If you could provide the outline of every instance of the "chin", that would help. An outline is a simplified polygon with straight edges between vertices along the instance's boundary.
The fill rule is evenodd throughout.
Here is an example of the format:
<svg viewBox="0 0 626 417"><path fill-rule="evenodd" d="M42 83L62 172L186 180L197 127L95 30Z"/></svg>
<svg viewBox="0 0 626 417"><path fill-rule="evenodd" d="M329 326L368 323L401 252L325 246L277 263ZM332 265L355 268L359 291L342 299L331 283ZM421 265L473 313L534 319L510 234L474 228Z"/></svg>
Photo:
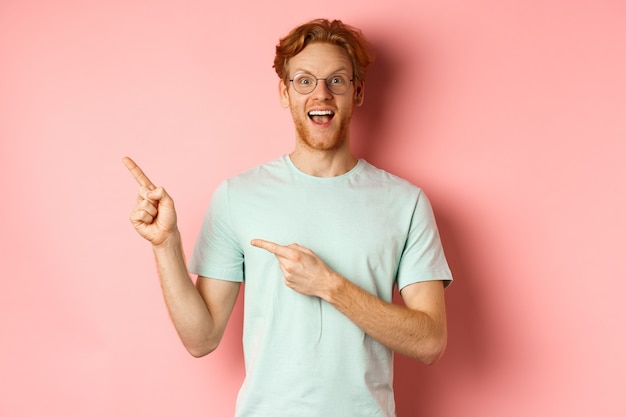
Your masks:
<svg viewBox="0 0 626 417"><path fill-rule="evenodd" d="M333 134L329 135L324 135L321 137L316 137L301 125L296 127L297 133L300 142L310 149L320 151L333 151L341 148L347 143L347 129L340 129Z"/></svg>
<svg viewBox="0 0 626 417"><path fill-rule="evenodd" d="M309 148L314 150L323 151L333 151L339 149L344 146L346 141L345 137L341 138L335 137L326 140L322 139L322 140L315 139L305 135L300 137L301 142Z"/></svg>

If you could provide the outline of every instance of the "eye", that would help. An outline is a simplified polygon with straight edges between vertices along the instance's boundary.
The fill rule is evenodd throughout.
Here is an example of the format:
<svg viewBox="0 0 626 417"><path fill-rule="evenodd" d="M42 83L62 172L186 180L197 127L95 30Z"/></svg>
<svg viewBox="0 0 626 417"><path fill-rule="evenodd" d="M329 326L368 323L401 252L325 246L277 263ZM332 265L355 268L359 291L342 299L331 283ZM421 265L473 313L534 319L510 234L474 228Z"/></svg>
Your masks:
<svg viewBox="0 0 626 417"><path fill-rule="evenodd" d="M333 85L339 85L346 84L347 82L347 78L341 75L336 75L329 78L329 83Z"/></svg>
<svg viewBox="0 0 626 417"><path fill-rule="evenodd" d="M294 79L294 81L300 85L305 86L307 86L315 83L315 81L313 77L308 75L297 75Z"/></svg>

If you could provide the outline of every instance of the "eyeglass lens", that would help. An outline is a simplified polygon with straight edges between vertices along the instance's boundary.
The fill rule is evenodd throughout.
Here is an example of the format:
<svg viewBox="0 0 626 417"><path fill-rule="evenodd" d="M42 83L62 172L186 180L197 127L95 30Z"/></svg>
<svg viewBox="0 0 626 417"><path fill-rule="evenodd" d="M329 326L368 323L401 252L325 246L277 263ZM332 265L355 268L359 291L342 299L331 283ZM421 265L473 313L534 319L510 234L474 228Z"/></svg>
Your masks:
<svg viewBox="0 0 626 417"><path fill-rule="evenodd" d="M318 81L324 81L328 89L335 94L344 94L347 90L352 80L343 74L336 74L326 78L317 78L310 74L304 73L300 73L295 75L291 81L296 91L302 94L309 94L316 88Z"/></svg>

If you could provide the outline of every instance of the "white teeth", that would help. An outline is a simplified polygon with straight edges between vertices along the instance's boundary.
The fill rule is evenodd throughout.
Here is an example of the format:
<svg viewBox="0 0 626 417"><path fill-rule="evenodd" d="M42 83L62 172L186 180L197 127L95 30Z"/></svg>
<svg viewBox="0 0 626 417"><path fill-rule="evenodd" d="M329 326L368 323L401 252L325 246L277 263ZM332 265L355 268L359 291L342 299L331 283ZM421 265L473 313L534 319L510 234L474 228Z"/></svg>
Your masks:
<svg viewBox="0 0 626 417"><path fill-rule="evenodd" d="M334 113L332 111L326 110L314 110L309 112L309 115L314 116L332 116Z"/></svg>

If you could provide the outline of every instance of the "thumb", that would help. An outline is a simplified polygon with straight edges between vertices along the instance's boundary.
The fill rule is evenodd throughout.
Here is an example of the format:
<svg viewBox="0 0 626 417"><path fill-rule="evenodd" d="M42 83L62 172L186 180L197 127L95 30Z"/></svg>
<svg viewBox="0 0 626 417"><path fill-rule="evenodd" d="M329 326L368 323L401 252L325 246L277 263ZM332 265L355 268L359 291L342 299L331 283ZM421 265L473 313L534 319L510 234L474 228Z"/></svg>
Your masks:
<svg viewBox="0 0 626 417"><path fill-rule="evenodd" d="M160 204L173 205L173 200L165 190L163 187L158 187L153 190L147 192L146 195L147 198L153 201L159 201Z"/></svg>

